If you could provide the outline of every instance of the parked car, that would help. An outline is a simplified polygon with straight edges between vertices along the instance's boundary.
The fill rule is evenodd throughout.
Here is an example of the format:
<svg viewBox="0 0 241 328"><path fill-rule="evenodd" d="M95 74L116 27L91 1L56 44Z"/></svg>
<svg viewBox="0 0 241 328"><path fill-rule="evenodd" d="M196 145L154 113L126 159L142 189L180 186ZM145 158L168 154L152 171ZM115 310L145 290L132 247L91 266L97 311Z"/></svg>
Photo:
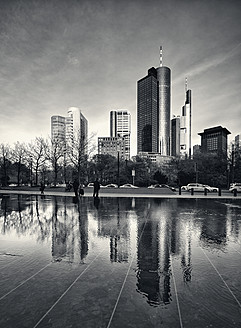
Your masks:
<svg viewBox="0 0 241 328"><path fill-rule="evenodd" d="M199 191L203 192L205 190L205 186L203 184L197 183L190 183L186 186L186 190L189 191L191 191L193 188L193 191Z"/></svg>
<svg viewBox="0 0 241 328"><path fill-rule="evenodd" d="M154 184L156 185L152 185L148 187L149 189L160 188L167 188L173 190L171 191L175 191L177 190L173 187L171 187L165 184Z"/></svg>
<svg viewBox="0 0 241 328"><path fill-rule="evenodd" d="M94 183L90 183L86 186L89 187L94 187ZM100 184L100 188L104 187L102 186L104 185Z"/></svg>
<svg viewBox="0 0 241 328"><path fill-rule="evenodd" d="M182 186L181 189L184 190L191 191L193 188L193 191L197 191L204 192L205 188L208 192L218 192L218 188L216 187L211 187L208 185L206 185L198 183L190 183L186 186Z"/></svg>
<svg viewBox="0 0 241 328"><path fill-rule="evenodd" d="M241 192L241 183L234 183L230 184L229 192L230 190L230 192L234 192L234 190L237 190L237 192Z"/></svg>
<svg viewBox="0 0 241 328"><path fill-rule="evenodd" d="M216 187L212 187L208 185L204 185L207 190L208 188L208 191L213 192L218 192L219 190L220 189Z"/></svg>
<svg viewBox="0 0 241 328"><path fill-rule="evenodd" d="M118 188L118 185L116 184L108 184L105 186L102 187L104 188Z"/></svg>
<svg viewBox="0 0 241 328"><path fill-rule="evenodd" d="M130 183L122 185L121 184L120 188L140 188L136 186L135 186L132 184L128 184Z"/></svg>

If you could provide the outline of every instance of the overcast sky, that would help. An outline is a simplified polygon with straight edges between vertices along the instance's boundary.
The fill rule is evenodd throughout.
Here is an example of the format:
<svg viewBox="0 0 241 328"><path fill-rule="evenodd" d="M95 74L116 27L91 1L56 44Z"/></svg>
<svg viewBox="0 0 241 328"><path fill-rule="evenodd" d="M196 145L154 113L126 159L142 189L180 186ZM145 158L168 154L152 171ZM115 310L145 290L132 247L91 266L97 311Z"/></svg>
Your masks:
<svg viewBox="0 0 241 328"><path fill-rule="evenodd" d="M75 106L80 108L89 123L89 132L96 132L97 136L109 136L109 111L116 109L128 109L132 115L131 155L136 154L136 97L137 81L146 75L149 67L159 67L159 46L163 46L163 65L170 67L172 74L172 115L180 115L185 99L185 77L188 76L188 87L192 90L193 100L193 144L200 144L200 137L196 134L207 128L220 125L231 131L230 142L241 130L241 2L234 0L181 0L143 0L101 0L97 1L57 0L0 0L0 142L12 144L17 141L30 141L37 136L47 137L50 133L50 119L53 114L66 116L68 107Z"/></svg>

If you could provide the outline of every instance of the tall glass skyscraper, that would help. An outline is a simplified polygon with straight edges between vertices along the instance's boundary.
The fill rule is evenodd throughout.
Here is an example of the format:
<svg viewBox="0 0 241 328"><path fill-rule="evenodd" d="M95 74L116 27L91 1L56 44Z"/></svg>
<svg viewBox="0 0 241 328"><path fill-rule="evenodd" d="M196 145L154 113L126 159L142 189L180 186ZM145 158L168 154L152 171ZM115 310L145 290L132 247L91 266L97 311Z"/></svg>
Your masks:
<svg viewBox="0 0 241 328"><path fill-rule="evenodd" d="M186 97L185 104L182 108L182 111L180 119L180 154L182 157L186 157L191 158L191 118L192 114L191 107L191 90L187 90L186 93Z"/></svg>
<svg viewBox="0 0 241 328"><path fill-rule="evenodd" d="M162 66L162 61L157 69L153 67L148 70L148 75L137 82L137 152L157 152L168 157L170 154L170 102L171 93L170 89L171 85L171 71L168 67Z"/></svg>

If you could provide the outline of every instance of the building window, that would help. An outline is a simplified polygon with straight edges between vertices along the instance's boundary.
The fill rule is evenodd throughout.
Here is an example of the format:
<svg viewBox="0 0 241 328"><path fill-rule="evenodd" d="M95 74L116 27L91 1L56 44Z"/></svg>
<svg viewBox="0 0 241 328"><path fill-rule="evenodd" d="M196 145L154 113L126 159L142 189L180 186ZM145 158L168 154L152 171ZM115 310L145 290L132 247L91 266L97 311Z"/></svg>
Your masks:
<svg viewBox="0 0 241 328"><path fill-rule="evenodd" d="M216 137L212 138L207 139L207 150L209 151L213 151L218 149L218 138Z"/></svg>

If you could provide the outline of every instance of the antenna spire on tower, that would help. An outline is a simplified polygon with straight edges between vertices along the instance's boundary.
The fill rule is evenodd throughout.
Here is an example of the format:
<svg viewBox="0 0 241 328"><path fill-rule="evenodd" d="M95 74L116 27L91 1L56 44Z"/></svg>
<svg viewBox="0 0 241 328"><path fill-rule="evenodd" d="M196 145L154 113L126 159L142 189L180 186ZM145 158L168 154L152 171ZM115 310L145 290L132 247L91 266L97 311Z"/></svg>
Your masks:
<svg viewBox="0 0 241 328"><path fill-rule="evenodd" d="M160 67L162 67L162 46L160 46Z"/></svg>
<svg viewBox="0 0 241 328"><path fill-rule="evenodd" d="M185 79L185 90L187 93L188 88L187 77Z"/></svg>

